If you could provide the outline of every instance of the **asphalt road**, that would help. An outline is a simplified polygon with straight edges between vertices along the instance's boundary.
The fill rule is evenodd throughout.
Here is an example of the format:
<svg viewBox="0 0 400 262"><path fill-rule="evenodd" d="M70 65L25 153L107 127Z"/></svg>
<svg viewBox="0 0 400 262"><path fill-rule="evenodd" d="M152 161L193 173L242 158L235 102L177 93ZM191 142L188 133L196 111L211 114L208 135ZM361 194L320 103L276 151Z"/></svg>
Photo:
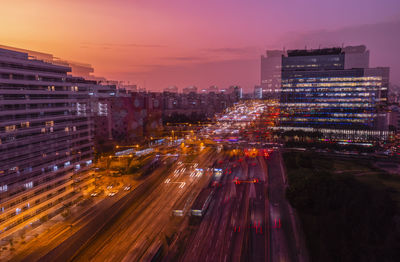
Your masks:
<svg viewBox="0 0 400 262"><path fill-rule="evenodd" d="M216 188L213 199L197 230L188 241L187 248L180 261L298 261L293 226L291 220L290 209L284 195L285 187L279 153L273 153L267 161L263 157L249 158L239 162L237 157L223 162L224 174L221 179L221 186ZM116 201L107 200L100 205L88 210L79 222L80 229L71 233L63 232L70 235L60 244L43 246L23 256L16 257L16 261L148 261L165 241L165 232L168 228L173 206L178 203L190 198L194 201L195 197L208 183L210 178L205 175L198 177L191 175L195 167L189 163L179 164L179 159L168 173L162 168L156 169L143 183L123 197ZM217 157L204 151L194 160L202 167L210 166ZM233 183L237 177L242 183ZM256 179L258 183L250 183ZM174 172L177 168L181 172Z"/></svg>
<svg viewBox="0 0 400 262"><path fill-rule="evenodd" d="M222 186L216 189L216 193L212 202L197 231L189 241L185 254L182 257L180 261L266 261L267 255L267 239L266 235L268 223L265 219L266 174L264 171L258 158L253 158L240 162L233 159L224 162L224 174L222 178ZM233 182L235 176L244 182L237 184ZM260 183L248 183L254 179L258 179Z"/></svg>
<svg viewBox="0 0 400 262"><path fill-rule="evenodd" d="M298 261L296 249L296 241L295 237L287 200L285 197L285 187L282 167L280 161L280 156L278 152L274 152L268 160L267 162L268 166L269 179L270 223L271 232L270 236L271 262L280 261Z"/></svg>
<svg viewBox="0 0 400 262"><path fill-rule="evenodd" d="M178 165L176 161L173 167L185 167L185 171L178 174L174 173L175 168L166 171L164 167L158 168L137 187L127 194L116 201L107 199L99 205L92 208L77 221L76 230L69 232L59 232L62 241L55 241L56 245L49 244L41 246L15 257L15 261L140 261L147 257L149 253L154 252L154 248L165 239L163 233L167 226L170 219L174 203L188 195L199 191L207 184L209 179L206 175L200 176L190 176L194 169L193 165L185 164ZM205 150L195 160L201 165L206 165L215 160L215 154ZM169 183L165 183L168 178Z"/></svg>
<svg viewBox="0 0 400 262"><path fill-rule="evenodd" d="M138 207L128 207L124 213L106 230L99 235L92 241L74 257L73 261L142 261L153 248L155 243L164 241L165 237L164 232L168 225L171 215L173 206L179 199L193 191L199 191L207 181L207 177L193 177L189 175L194 169L189 165L181 164L178 168L186 170L177 175L173 169L164 177L162 182L154 186L153 189L139 205ZM209 161L207 153L202 153L198 159L199 165L204 165Z"/></svg>

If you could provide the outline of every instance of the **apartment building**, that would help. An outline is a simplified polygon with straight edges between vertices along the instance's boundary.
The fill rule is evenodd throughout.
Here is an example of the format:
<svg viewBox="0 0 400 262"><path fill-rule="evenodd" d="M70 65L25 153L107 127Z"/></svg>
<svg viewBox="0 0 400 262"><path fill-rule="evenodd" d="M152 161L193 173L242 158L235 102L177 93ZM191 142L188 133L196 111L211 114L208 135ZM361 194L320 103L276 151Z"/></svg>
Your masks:
<svg viewBox="0 0 400 262"><path fill-rule="evenodd" d="M4 49L0 49L0 240L18 229L38 220L44 216L57 214L68 204L78 199L82 194L82 190L93 181L88 171L92 162L93 152L93 122L88 93L95 82L73 77L67 74L72 69L64 65L58 65L33 58L26 53Z"/></svg>

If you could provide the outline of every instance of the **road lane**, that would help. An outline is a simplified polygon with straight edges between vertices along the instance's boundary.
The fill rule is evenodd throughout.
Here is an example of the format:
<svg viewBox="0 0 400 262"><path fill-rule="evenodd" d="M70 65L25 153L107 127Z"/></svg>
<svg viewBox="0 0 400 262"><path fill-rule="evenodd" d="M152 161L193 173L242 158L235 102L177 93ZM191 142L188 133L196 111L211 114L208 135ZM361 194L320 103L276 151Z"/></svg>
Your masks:
<svg viewBox="0 0 400 262"><path fill-rule="evenodd" d="M271 246L271 261L298 261L296 250L296 244L289 212L288 203L285 197L285 189L284 182L279 155L279 152L273 152L268 162L267 160L268 165L269 181L270 185L269 189L270 210Z"/></svg>
<svg viewBox="0 0 400 262"><path fill-rule="evenodd" d="M89 260L94 261L118 261L125 259L140 260L141 257L145 257L149 248L154 241L159 241L163 236L161 234L168 224L172 211L172 207L177 200L184 194L188 194L190 192L189 188L193 189L193 185L197 185L199 178L193 178L189 176L190 171L186 170L187 172L176 177L174 172L170 172L166 177L171 183L160 183L144 200L139 207L140 212L133 211L122 218L100 238L93 243L76 257L75 261L85 261ZM200 157L201 164L210 157L205 151ZM172 183L176 180L183 180L185 184L184 188L179 188L180 184ZM203 182L207 180L207 177L202 177Z"/></svg>
<svg viewBox="0 0 400 262"><path fill-rule="evenodd" d="M261 168L259 160L253 158L242 162L239 165L235 160L230 162L227 169L233 172L224 172L222 187L216 193L208 211L202 220L196 233L193 235L184 255L182 256L181 261L212 261L266 261L267 255L266 251L267 239L265 232L266 225L265 210L265 202L266 194L264 182L266 179L263 168ZM232 181L236 177L248 182L244 182L236 184ZM251 184L252 178L256 178L260 181L255 184ZM250 193L252 186L254 193ZM255 196L250 198L250 194ZM250 256L246 256L249 252ZM237 167L234 167L235 162Z"/></svg>

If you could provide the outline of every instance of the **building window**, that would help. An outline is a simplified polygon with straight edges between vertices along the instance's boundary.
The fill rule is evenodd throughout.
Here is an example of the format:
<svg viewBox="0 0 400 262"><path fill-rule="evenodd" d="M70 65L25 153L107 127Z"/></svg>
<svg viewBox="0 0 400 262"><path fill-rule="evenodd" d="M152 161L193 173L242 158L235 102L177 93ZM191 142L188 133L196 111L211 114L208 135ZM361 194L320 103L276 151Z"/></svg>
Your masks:
<svg viewBox="0 0 400 262"><path fill-rule="evenodd" d="M34 187L33 186L33 182L31 181L32 182L25 183L23 186L27 189Z"/></svg>
<svg viewBox="0 0 400 262"><path fill-rule="evenodd" d="M8 190L8 186L6 185L2 185L4 186L0 186L0 192L6 192Z"/></svg>
<svg viewBox="0 0 400 262"><path fill-rule="evenodd" d="M11 132L16 130L16 125L11 125L9 126L5 126L5 131L7 132Z"/></svg>
<svg viewBox="0 0 400 262"><path fill-rule="evenodd" d="M22 122L21 124L21 128L28 128L30 126L30 122L28 121L26 122Z"/></svg>

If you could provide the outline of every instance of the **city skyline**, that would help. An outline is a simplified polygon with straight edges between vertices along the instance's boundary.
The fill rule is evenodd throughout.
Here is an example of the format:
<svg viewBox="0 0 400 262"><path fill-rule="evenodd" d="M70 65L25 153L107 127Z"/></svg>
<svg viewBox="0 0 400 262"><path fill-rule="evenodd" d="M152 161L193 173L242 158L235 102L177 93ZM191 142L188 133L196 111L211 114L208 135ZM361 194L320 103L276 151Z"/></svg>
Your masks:
<svg viewBox="0 0 400 262"><path fill-rule="evenodd" d="M399 0L337 0L333 1L309 0L167 0L3 0L0 15L0 180L0 261L147 261L218 262L399 261L400 255L400 8Z"/></svg>
<svg viewBox="0 0 400 262"><path fill-rule="evenodd" d="M60 1L55 4L47 1L37 1L33 4L22 0L18 5L9 1L3 4L2 23L10 26L0 29L0 42L5 45L48 53L60 58L92 64L95 69L95 75L105 77L109 79L130 81L153 91L160 91L170 85L176 85L181 89L192 84L202 88L214 85L225 87L232 85L240 85L248 92L259 83L259 57L268 49L278 49L313 48L365 44L371 51L371 66L391 66L391 79L394 84L400 83L400 65L393 54L400 42L400 37L395 33L400 24L398 17L399 11L397 1L385 1L381 3L358 1L346 4L346 9L341 8L341 1L330 4L308 1L308 5L296 1L280 3L251 3L240 1L230 1L187 3L180 1L168 1L168 4L155 1L115 1L111 2L101 1L80 3L76 1ZM361 12L362 16L353 15Z"/></svg>

